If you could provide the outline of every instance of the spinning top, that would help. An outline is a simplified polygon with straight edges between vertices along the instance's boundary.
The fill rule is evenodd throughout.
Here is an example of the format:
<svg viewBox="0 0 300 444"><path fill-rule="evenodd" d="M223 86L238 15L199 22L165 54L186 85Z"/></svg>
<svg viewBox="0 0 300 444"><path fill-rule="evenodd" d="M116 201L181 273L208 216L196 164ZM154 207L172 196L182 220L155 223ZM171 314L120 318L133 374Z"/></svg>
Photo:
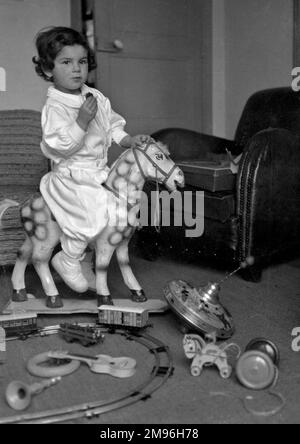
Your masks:
<svg viewBox="0 0 300 444"><path fill-rule="evenodd" d="M210 283L205 287L198 289L194 288L187 282L180 280L176 280L169 283L164 290L164 294L166 299L174 313L179 317L184 326L191 330L201 333L216 333L216 337L224 339L230 338L234 332L233 320L227 310L221 304L219 300L219 294L220 288L217 283Z"/></svg>
<svg viewBox="0 0 300 444"><path fill-rule="evenodd" d="M171 309L179 318L181 322L188 329L193 330L199 333L215 333L217 338L224 339L230 338L234 333L234 327L232 317L219 300L220 284L224 282L236 273L241 269L253 265L254 261L254 257L249 257L242 262L238 268L229 274L219 283L209 283L205 286L198 289L195 288L185 281L181 280L175 280L168 283L164 290L165 297Z"/></svg>
<svg viewBox="0 0 300 444"><path fill-rule="evenodd" d="M272 385L277 375L277 366L279 363L279 352L275 344L268 340L260 338L254 339L247 345L246 350L239 359L236 366L236 374L238 379L245 387L256 390L264 389Z"/></svg>

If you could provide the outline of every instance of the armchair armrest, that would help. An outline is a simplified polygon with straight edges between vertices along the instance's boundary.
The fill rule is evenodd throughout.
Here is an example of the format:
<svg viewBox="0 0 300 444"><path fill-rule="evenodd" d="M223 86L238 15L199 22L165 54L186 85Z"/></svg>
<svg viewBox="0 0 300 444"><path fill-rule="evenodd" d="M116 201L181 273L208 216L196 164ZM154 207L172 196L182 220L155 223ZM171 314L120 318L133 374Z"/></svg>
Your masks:
<svg viewBox="0 0 300 444"><path fill-rule="evenodd" d="M239 259L242 260L249 255L254 255L257 261L268 262L271 257L276 257L299 247L300 231L300 139L288 130L275 128L261 131L251 138L245 148L240 165L237 181L237 208L239 223Z"/></svg>
<svg viewBox="0 0 300 444"><path fill-rule="evenodd" d="M213 136L201 133L195 131L178 128L168 128L157 131L151 135L156 140L160 141L168 145L173 160L175 161L189 159L197 159L199 160L212 159L213 155L221 155L226 153L226 148L234 154L240 154L241 149L234 141Z"/></svg>

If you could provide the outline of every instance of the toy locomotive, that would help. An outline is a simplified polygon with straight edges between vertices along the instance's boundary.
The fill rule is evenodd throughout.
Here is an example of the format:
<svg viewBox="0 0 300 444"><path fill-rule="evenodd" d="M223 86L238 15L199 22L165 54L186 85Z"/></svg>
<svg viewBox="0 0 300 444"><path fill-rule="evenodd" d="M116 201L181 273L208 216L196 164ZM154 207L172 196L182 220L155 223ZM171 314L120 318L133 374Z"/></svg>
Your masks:
<svg viewBox="0 0 300 444"><path fill-rule="evenodd" d="M78 340L83 346L94 345L99 342L103 342L104 336L102 332L97 328L90 326L84 326L77 324L66 323L62 323L60 326L60 333L63 339L64 339L68 342L72 342Z"/></svg>
<svg viewBox="0 0 300 444"><path fill-rule="evenodd" d="M28 335L33 334L38 332L37 319L37 314L33 313L11 313L13 314L0 315L0 325L5 331L7 338L12 337L19 337L24 340Z"/></svg>
<svg viewBox="0 0 300 444"><path fill-rule="evenodd" d="M99 311L98 320L99 324L112 327L120 327L124 328L133 329L143 328L147 327L149 316L147 310L139 308L130 308L120 307L108 305L103 305L99 307Z"/></svg>

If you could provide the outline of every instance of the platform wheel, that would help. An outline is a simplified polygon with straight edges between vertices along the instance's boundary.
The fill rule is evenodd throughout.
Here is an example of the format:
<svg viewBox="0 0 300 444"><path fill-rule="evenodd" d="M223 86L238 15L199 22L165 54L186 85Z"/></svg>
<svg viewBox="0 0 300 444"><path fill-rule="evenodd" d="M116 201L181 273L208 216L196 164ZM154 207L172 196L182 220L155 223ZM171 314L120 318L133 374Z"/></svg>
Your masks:
<svg viewBox="0 0 300 444"><path fill-rule="evenodd" d="M192 376L200 376L202 369L200 367L196 366L192 366L191 368L191 372Z"/></svg>
<svg viewBox="0 0 300 444"><path fill-rule="evenodd" d="M232 370L231 366L226 367L228 368L223 368L220 372L221 377L225 379L227 379L231 376L232 372Z"/></svg>

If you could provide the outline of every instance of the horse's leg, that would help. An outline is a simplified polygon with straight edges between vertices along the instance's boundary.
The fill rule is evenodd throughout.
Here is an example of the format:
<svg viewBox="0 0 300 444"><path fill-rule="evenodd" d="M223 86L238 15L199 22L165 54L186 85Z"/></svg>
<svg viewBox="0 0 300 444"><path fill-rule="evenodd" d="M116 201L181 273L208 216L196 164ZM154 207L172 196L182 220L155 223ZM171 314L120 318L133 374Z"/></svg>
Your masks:
<svg viewBox="0 0 300 444"><path fill-rule="evenodd" d="M131 297L134 302L144 302L148 300L142 288L134 275L131 267L130 262L128 251L128 246L130 239L125 239L117 246L116 251L117 258L124 282L131 291Z"/></svg>
<svg viewBox="0 0 300 444"><path fill-rule="evenodd" d="M85 255L84 259L82 260L81 261L81 265L82 273L87 281L89 286L89 290L95 291L96 289L96 277L93 269L94 251L88 251Z"/></svg>
<svg viewBox="0 0 300 444"><path fill-rule="evenodd" d="M27 301L27 295L25 283L25 279L24 277L26 268L31 258L33 250L33 244L29 236L26 235L25 241L19 250L17 256L17 260L16 260L11 278L13 289L13 293L12 300L15 302L22 302Z"/></svg>
<svg viewBox="0 0 300 444"><path fill-rule="evenodd" d="M63 307L63 303L56 286L49 268L49 261L53 252L54 247L58 244L60 236L60 231L56 223L50 220L47 224L47 229L48 235L45 240L38 240L34 235L32 239L33 247L32 262L37 273L40 278L46 297L46 306L50 308L58 308Z"/></svg>
<svg viewBox="0 0 300 444"><path fill-rule="evenodd" d="M98 306L105 305L113 305L113 303L107 283L107 271L113 254L115 249L115 246L107 240L107 228L101 234L96 242L96 284L97 300Z"/></svg>

